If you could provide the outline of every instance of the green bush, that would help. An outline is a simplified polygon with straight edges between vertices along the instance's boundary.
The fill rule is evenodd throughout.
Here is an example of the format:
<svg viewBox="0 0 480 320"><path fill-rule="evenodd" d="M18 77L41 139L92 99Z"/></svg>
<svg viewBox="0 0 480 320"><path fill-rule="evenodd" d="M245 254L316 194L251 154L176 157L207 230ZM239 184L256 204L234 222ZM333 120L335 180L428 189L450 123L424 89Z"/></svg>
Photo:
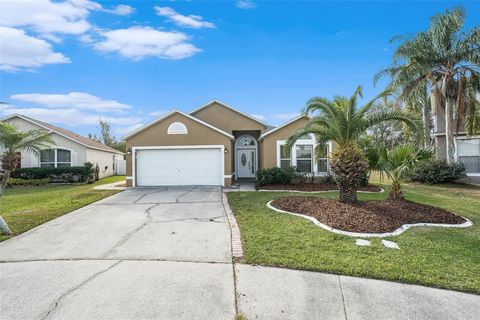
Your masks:
<svg viewBox="0 0 480 320"><path fill-rule="evenodd" d="M290 167L286 169L276 167L264 169L257 170L256 177L256 184L259 186L271 184L288 184L292 182L292 180L300 178L302 176L297 172L295 167Z"/></svg>
<svg viewBox="0 0 480 320"><path fill-rule="evenodd" d="M7 182L7 187L18 186L39 186L48 184L50 182L50 178L38 179L32 179L28 180L19 178L19 179L14 178L10 178Z"/></svg>
<svg viewBox="0 0 480 320"><path fill-rule="evenodd" d="M457 182L462 179L466 176L465 168L463 164L458 162L449 164L444 160L428 160L430 161L425 161L418 165L412 172L409 177L411 181L419 182L427 184L448 183L453 182Z"/></svg>
<svg viewBox="0 0 480 320"><path fill-rule="evenodd" d="M52 167L26 168L22 168L14 170L11 174L11 178L18 179L29 180L46 179L50 179L50 182L59 183L84 182L91 182L93 175L93 165L89 163L85 163L85 166L50 168Z"/></svg>

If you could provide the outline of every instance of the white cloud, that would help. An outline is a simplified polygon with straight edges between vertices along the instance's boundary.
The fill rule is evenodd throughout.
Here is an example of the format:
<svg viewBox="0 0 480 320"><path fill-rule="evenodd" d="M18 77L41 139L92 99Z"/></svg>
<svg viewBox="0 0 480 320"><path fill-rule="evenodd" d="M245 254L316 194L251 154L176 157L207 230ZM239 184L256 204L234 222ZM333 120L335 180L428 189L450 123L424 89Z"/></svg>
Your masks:
<svg viewBox="0 0 480 320"><path fill-rule="evenodd" d="M100 119L107 121L117 126L131 126L137 124L144 119L136 117L121 117L107 116L90 112L82 112L81 110L73 109L65 109L33 108L12 107L2 111L5 115L14 114L22 114L44 122L73 127L85 125L97 125Z"/></svg>
<svg viewBox="0 0 480 320"><path fill-rule="evenodd" d="M237 8L244 9L252 9L256 7L256 5L253 1L249 0L238 0L235 5L236 5Z"/></svg>
<svg viewBox="0 0 480 320"><path fill-rule="evenodd" d="M120 103L114 100L107 100L87 93L77 92L71 92L67 94L41 94L37 93L21 94L15 94L10 96L10 99L38 104L50 109L69 108L80 110L93 110L97 112L107 112L111 111L116 112L131 109L131 106Z"/></svg>
<svg viewBox="0 0 480 320"><path fill-rule="evenodd" d="M94 2L83 0L73 0L62 2L53 2L49 0L21 1L7 0L2 2L2 13L0 17L0 24L5 26L16 27L29 27L34 31L41 34L61 33L62 34L82 34L92 27L86 19L90 10L97 10L102 7Z"/></svg>
<svg viewBox="0 0 480 320"><path fill-rule="evenodd" d="M57 64L68 63L71 61L61 53L54 52L51 45L44 40L27 35L23 30L7 27L0 26L0 41L1 45L0 56L0 70L8 71L12 72L22 70L30 70L50 64Z"/></svg>
<svg viewBox="0 0 480 320"><path fill-rule="evenodd" d="M278 120L286 121L294 119L294 118L299 116L299 113L278 113L280 114L276 114L272 115L272 118Z"/></svg>
<svg viewBox="0 0 480 320"><path fill-rule="evenodd" d="M132 7L128 5L119 4L121 5L118 5L112 9L106 9L103 11L110 13L118 15L123 16L129 15L135 12L135 8Z"/></svg>
<svg viewBox="0 0 480 320"><path fill-rule="evenodd" d="M263 121L266 120L266 117L262 115L258 114L251 114L251 116L255 118Z"/></svg>
<svg viewBox="0 0 480 320"><path fill-rule="evenodd" d="M155 6L154 8L157 15L167 17L171 21L175 23L180 26L199 29L200 28L215 28L215 26L212 22L204 21L202 16L194 15L190 15L186 16L181 14L177 12L173 9L169 7L163 7Z"/></svg>
<svg viewBox="0 0 480 320"><path fill-rule="evenodd" d="M150 56L171 59L182 59L193 55L202 51L189 42L189 37L184 33L173 31L160 31L152 28L136 26L126 29L121 29L99 32L103 39L93 46L98 50L104 52L116 52L124 57L137 60Z"/></svg>

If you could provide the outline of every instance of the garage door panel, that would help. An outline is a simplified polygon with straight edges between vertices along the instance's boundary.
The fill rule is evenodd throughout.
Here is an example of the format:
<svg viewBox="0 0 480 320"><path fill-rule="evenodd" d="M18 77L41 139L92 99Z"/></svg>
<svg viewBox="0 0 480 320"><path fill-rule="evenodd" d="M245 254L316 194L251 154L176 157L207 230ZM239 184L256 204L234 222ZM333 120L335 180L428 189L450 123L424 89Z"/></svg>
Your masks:
<svg viewBox="0 0 480 320"><path fill-rule="evenodd" d="M222 184L223 178L222 166L223 162L223 155L220 148L194 148L190 149L158 149L136 150L136 174L137 186L181 185L218 185Z"/></svg>

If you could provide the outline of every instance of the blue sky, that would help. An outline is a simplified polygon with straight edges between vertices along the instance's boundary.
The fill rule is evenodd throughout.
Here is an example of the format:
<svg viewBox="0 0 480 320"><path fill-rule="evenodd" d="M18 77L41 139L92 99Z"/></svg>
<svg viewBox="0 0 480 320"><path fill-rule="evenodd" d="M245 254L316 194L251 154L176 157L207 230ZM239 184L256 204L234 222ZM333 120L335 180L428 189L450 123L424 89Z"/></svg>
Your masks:
<svg viewBox="0 0 480 320"><path fill-rule="evenodd" d="M394 35L415 33L427 28L431 16L460 4L467 9L467 28L480 25L480 2L396 1L265 2L261 1L106 1L72 0L65 2L42 0L24 2L5 0L0 4L0 100L8 104L0 106L0 117L15 112L24 114L65 127L82 134L95 131L100 118L110 121L118 137L174 108L188 112L213 99L217 99L275 125L285 122L299 112L306 100L314 96L350 95L357 85L364 85L365 98L371 98L383 88L382 83L373 88L372 77L376 72L390 63L394 46L388 43Z"/></svg>

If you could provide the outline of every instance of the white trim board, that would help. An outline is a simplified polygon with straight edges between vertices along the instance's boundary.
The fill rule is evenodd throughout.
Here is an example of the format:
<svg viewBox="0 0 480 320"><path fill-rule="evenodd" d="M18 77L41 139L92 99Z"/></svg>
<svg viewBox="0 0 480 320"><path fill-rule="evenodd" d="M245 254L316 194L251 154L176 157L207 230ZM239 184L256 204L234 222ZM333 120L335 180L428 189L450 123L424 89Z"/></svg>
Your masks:
<svg viewBox="0 0 480 320"><path fill-rule="evenodd" d="M235 108L224 103L216 99L213 100L201 106L190 112L191 115L209 106L214 103L220 104L221 105L226 108L231 110L252 120L265 126L268 126L268 124L259 119L240 111Z"/></svg>
<svg viewBox="0 0 480 320"><path fill-rule="evenodd" d="M220 149L221 155L221 182L220 186L225 186L225 153L224 151L226 146L222 145L182 145L180 146L144 146L132 147L132 186L135 187L137 186L136 175L136 150L165 150L186 149Z"/></svg>
<svg viewBox="0 0 480 320"><path fill-rule="evenodd" d="M172 110L151 122L129 133L122 138L122 140L125 140L132 137L150 127L154 125L168 117L176 113L177 113L184 116L205 126L226 136L230 138L230 139L234 139L234 136L205 122L199 119L194 117L191 115L178 110Z"/></svg>
<svg viewBox="0 0 480 320"><path fill-rule="evenodd" d="M412 227L426 226L427 227L443 227L462 228L469 227L473 225L472 221L464 217L461 217L467 221L461 224L445 224L427 223L405 224L401 227L392 232L384 233L365 233L351 232L333 228L327 225L320 222L316 219L310 216L296 213L290 212L275 208L275 207L270 204L275 200L270 200L266 206L270 209L280 213L285 213L296 216L304 218L311 221L316 225L324 229L333 233L339 234L352 237L359 237L363 238L380 237L378 238L395 236L399 235Z"/></svg>
<svg viewBox="0 0 480 320"><path fill-rule="evenodd" d="M283 124L276 127L275 128L264 133L260 136L259 140L261 140L266 136L267 136L272 133L275 132L280 129L305 117L309 118L306 115L302 114Z"/></svg>

